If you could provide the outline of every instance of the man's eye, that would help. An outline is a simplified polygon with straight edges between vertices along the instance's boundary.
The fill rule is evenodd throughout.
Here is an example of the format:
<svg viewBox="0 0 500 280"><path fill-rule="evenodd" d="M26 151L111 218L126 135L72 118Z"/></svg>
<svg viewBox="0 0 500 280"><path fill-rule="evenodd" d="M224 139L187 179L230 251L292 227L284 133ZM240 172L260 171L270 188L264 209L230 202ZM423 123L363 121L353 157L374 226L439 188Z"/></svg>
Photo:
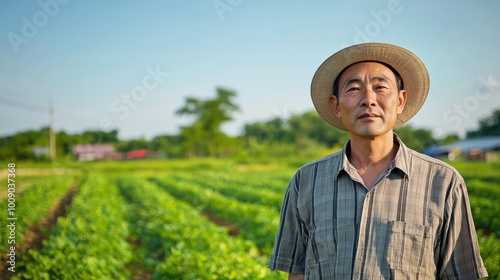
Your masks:
<svg viewBox="0 0 500 280"><path fill-rule="evenodd" d="M360 90L360 88L358 87L352 87L348 89L347 92L356 91Z"/></svg>

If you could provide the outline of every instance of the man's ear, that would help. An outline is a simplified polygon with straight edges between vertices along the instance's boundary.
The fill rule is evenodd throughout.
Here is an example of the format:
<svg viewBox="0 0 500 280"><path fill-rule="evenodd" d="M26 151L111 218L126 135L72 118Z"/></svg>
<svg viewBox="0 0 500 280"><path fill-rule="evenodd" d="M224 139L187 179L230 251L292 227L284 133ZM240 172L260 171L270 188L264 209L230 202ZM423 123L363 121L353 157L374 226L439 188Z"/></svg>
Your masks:
<svg viewBox="0 0 500 280"><path fill-rule="evenodd" d="M401 114L405 106L407 99L407 94L406 90L401 90L400 92L399 90L398 101L398 108L397 113L400 114Z"/></svg>
<svg viewBox="0 0 500 280"><path fill-rule="evenodd" d="M341 118L342 117L340 107L338 100L338 99L335 95L331 95L329 99L330 107L331 107L333 111L335 116L339 118Z"/></svg>

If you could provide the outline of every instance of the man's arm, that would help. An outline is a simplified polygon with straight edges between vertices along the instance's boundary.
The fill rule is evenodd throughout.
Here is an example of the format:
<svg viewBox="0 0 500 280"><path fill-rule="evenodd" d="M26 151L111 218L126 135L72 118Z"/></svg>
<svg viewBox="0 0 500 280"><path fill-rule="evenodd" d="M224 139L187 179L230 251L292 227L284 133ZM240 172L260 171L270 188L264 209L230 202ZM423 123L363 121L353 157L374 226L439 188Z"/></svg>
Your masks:
<svg viewBox="0 0 500 280"><path fill-rule="evenodd" d="M288 279L291 280L304 280L304 274L295 274L291 273L289 274L288 275Z"/></svg>
<svg viewBox="0 0 500 280"><path fill-rule="evenodd" d="M470 207L466 186L461 177L454 182L449 197L450 202L447 203L445 209L445 222L440 251L440 261L441 267L438 267L440 279L450 279L458 277L461 279L477 279L488 276L482 259L479 252L479 247L474 223Z"/></svg>
<svg viewBox="0 0 500 280"><path fill-rule="evenodd" d="M287 273L305 273L305 265L306 245L304 240L307 240L307 230L303 225L297 206L298 194L298 177L296 174L290 181L286 191L280 216L280 223L273 247L273 251L270 257L268 266L270 269L283 271ZM301 278L289 278L292 279L304 279L303 277Z"/></svg>

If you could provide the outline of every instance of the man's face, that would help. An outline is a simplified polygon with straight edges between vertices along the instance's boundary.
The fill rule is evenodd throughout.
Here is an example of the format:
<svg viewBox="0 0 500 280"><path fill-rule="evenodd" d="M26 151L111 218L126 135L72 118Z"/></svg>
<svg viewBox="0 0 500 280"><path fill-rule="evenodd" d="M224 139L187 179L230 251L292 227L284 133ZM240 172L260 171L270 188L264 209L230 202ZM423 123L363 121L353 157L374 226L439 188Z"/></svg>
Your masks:
<svg viewBox="0 0 500 280"><path fill-rule="evenodd" d="M344 71L339 80L339 90L338 97L330 96L330 104L336 116L341 117L345 126L350 133L356 135L363 137L375 137L392 131L395 125L397 117L403 110L406 100L406 91L402 90L398 92L396 78L394 74L388 67L376 62L362 62L350 66Z"/></svg>

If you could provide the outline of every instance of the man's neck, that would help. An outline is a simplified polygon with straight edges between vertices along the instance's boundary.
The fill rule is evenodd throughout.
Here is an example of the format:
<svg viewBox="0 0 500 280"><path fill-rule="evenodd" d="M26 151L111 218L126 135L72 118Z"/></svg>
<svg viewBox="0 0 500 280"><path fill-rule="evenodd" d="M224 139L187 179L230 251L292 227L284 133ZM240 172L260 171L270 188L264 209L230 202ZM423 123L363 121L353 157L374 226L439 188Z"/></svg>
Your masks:
<svg viewBox="0 0 500 280"><path fill-rule="evenodd" d="M383 135L371 138L361 137L355 135L351 135L350 142L350 151L348 155L349 161L356 169L358 173L363 179L368 188L372 187L376 179L389 165L395 157L398 150L398 145L394 143L394 136L392 131Z"/></svg>
<svg viewBox="0 0 500 280"><path fill-rule="evenodd" d="M358 135L351 135L350 140L350 158L351 162L354 166L358 165L365 166L376 164L385 159L390 155L394 148L394 136L392 132L386 134L370 138L357 136ZM393 158L389 159L392 161Z"/></svg>

